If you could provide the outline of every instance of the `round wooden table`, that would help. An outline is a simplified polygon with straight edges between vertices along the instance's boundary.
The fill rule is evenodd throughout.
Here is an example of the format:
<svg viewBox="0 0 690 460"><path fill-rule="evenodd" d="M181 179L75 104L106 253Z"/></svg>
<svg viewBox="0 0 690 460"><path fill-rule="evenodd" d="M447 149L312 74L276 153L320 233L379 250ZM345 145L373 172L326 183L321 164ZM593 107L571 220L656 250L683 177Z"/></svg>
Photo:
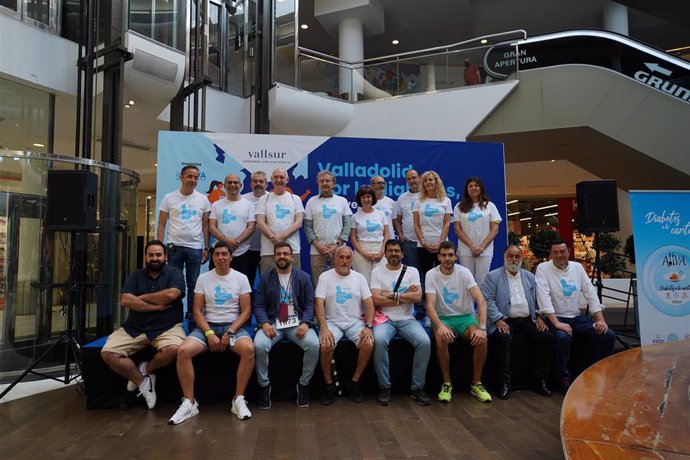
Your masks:
<svg viewBox="0 0 690 460"><path fill-rule="evenodd" d="M690 339L682 341L646 346L621 352L598 362L580 375L570 388L564 400L561 415L561 437L566 458L579 459L690 459Z"/></svg>

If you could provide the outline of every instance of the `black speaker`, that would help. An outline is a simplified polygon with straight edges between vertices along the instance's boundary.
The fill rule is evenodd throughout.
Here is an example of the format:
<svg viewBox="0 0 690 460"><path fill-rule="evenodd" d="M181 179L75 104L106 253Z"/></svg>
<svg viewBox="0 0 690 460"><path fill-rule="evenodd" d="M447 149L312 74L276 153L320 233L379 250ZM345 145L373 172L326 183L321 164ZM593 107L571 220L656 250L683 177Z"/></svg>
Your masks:
<svg viewBox="0 0 690 460"><path fill-rule="evenodd" d="M49 230L79 230L92 231L96 229L96 207L97 177L94 173L84 170L50 170L48 174L47 187L47 206L45 227Z"/></svg>
<svg viewBox="0 0 690 460"><path fill-rule="evenodd" d="M577 202L578 209L577 222L578 230L582 233L619 231L619 222L617 193L617 185L615 180L601 180L599 181L584 181L576 184Z"/></svg>

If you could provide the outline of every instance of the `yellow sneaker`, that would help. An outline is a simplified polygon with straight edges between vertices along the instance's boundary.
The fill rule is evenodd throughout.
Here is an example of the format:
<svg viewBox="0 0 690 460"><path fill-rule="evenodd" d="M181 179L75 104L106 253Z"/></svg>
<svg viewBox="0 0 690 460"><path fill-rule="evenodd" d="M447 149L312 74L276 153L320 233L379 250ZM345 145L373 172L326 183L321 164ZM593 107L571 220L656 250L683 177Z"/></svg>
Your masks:
<svg viewBox="0 0 690 460"><path fill-rule="evenodd" d="M471 394L475 396L478 401L482 402L487 403L492 401L491 395L487 392L485 388L481 382L476 382L471 385Z"/></svg>
<svg viewBox="0 0 690 460"><path fill-rule="evenodd" d="M453 389L451 384L449 383L443 383L440 391L437 397L438 401L443 402L450 402L452 398L452 391Z"/></svg>

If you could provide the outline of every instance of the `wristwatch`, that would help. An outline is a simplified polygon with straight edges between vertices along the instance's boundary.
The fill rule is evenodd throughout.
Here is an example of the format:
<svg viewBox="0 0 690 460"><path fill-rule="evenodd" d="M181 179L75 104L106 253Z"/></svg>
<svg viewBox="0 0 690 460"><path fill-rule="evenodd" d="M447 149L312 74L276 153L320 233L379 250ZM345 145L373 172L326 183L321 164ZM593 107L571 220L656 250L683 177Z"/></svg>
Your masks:
<svg viewBox="0 0 690 460"><path fill-rule="evenodd" d="M365 327L369 329L373 329L373 324L371 323L367 323L366 322Z"/></svg>
<svg viewBox="0 0 690 460"><path fill-rule="evenodd" d="M486 331L487 327L486 329L486 326L479 326L480 331L481 330Z"/></svg>

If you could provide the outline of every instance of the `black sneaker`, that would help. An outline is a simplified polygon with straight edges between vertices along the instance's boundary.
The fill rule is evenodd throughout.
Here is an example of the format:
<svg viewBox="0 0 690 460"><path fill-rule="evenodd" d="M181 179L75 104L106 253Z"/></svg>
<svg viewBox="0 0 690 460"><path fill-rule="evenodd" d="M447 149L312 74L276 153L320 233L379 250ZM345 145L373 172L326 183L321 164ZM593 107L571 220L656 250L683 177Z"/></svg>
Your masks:
<svg viewBox="0 0 690 460"><path fill-rule="evenodd" d="M258 405L259 409L265 410L270 409L271 405L271 386L269 385L265 387L259 387L259 394Z"/></svg>
<svg viewBox="0 0 690 460"><path fill-rule="evenodd" d="M305 408L309 406L309 402L310 402L308 386L303 385L298 382L296 386L297 392L297 398L296 402L297 406L301 408Z"/></svg>
<svg viewBox="0 0 690 460"><path fill-rule="evenodd" d="M361 387L358 381L357 382L349 380L347 384L350 394L350 398L353 402L360 403L364 402L364 395L362 391Z"/></svg>
<svg viewBox="0 0 690 460"><path fill-rule="evenodd" d="M331 383L326 385L320 399L321 404L327 406L333 404L335 395L335 391L336 389L335 384Z"/></svg>
<svg viewBox="0 0 690 460"><path fill-rule="evenodd" d="M379 390L377 398L377 403L382 406L387 406L390 404L391 398L391 392L390 388L382 387L380 387Z"/></svg>
<svg viewBox="0 0 690 460"><path fill-rule="evenodd" d="M425 406L429 405L430 401L430 397L426 394L423 388L419 388L419 389L412 390L411 397L413 399L419 404L423 406Z"/></svg>

